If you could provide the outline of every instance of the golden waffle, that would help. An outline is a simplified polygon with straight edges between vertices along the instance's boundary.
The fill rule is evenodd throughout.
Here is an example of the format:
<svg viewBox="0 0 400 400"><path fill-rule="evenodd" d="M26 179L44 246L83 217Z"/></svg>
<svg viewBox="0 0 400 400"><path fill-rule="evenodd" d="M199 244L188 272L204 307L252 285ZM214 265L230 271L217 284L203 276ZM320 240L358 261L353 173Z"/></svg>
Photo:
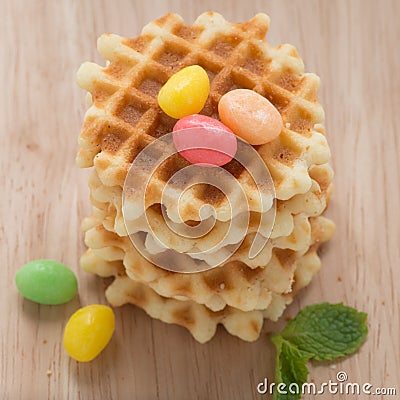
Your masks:
<svg viewBox="0 0 400 400"><path fill-rule="evenodd" d="M311 236L311 229L307 216L303 213L291 217L290 223L293 224L291 232L286 236L282 236L270 239L256 257L249 258L248 254L255 237L258 224L250 225L249 232L244 238L242 243L219 247L214 251L208 252L212 247L214 241L218 242L220 233L222 236L224 232L218 232L218 227L212 230L215 234L210 239L210 234L204 237L199 238L198 243L200 247L194 246L190 246L191 241L184 238L174 237L168 228L163 225L154 227L155 235L150 232L146 232L145 241L142 240L144 246L149 253L154 255L163 253L166 249L157 242L161 240L163 244L168 244L168 249L181 253L186 253L191 252L191 257L196 259L205 261L208 265L213 265L215 258L216 251L221 258L225 253L226 259L233 261L239 261L251 268L256 268L265 266L270 260L273 248L287 249L299 252L307 250L310 245ZM139 232L132 235L138 238L142 235L145 229L149 230L144 223L142 227L139 223L136 227ZM104 217L104 211L96 209L95 215L101 222L101 217ZM159 214L149 212L149 220L155 214L158 218ZM107 230L107 225L103 221L103 225Z"/></svg>
<svg viewBox="0 0 400 400"><path fill-rule="evenodd" d="M270 170L278 199L285 200L309 190L313 182L309 172L311 166L326 163L331 155L324 135L318 124L323 120L323 111L317 99L319 79L316 75L305 73L303 64L294 47L287 44L272 48L264 39L269 26L269 18L263 13L244 23L235 24L225 21L221 15L209 12L201 15L192 26L186 26L178 15L170 14L147 25L137 39L128 39L109 34L101 36L98 42L98 51L110 63L104 68L92 63L84 63L78 73L78 83L92 94L93 104L87 112L79 140L80 150L77 159L78 166L87 167L94 165L102 184L109 187L122 186L131 163L142 149L159 137L172 130L175 120L167 117L157 105L157 92L173 73L185 66L196 64L201 65L209 74L211 85L211 92L202 113L218 119L217 105L221 96L228 91L237 88L248 88L256 91L270 100L282 115L284 127L278 138L256 149ZM184 221L199 219L198 210L206 203L213 206L221 220L227 220L226 198L206 185L198 185L189 194L185 208L180 210ZM188 163L181 156L171 158L158 169L148 188L149 197L147 207L160 202L160 194L170 176ZM260 211L260 205L252 194L255 190L242 167L237 162L233 161L224 167L242 184L249 199L251 211Z"/></svg>
<svg viewBox="0 0 400 400"><path fill-rule="evenodd" d="M273 293L268 307L262 311L255 310L246 312L227 306L219 311L215 312L202 305L190 300L178 300L161 296L148 285L134 280L127 276L122 261L111 261L103 258L93 250L89 249L82 258L82 266L89 272L95 273L103 277L115 276L115 281L106 289L106 297L112 306L120 306L128 302L141 308L149 315L164 322L177 324L187 328L196 340L203 343L209 340L214 336L218 324L222 324L229 333L247 341L254 341L259 337L262 327L264 317L275 321L280 317L286 306L290 304L295 293L310 282L313 276L320 268L321 263L316 251L321 242L329 239L330 234L326 229L320 238L315 238L315 245L303 256L297 261L295 289L289 294L280 295Z"/></svg>
<svg viewBox="0 0 400 400"><path fill-rule="evenodd" d="M94 272L101 276L116 276L115 280L106 290L106 298L112 306L120 306L128 302L141 308L149 315L164 322L180 325L188 329L195 339L201 343L208 341L214 336L218 324L222 324L229 333L247 341L253 341L257 339L260 333L263 322L262 312L258 311L245 312L228 307L218 312L213 312L206 307L191 301L182 301L163 297L159 295L147 285L128 278L123 272L124 268L121 261L106 261L89 251L85 256L85 265L87 269L92 268L91 272Z"/></svg>
<svg viewBox="0 0 400 400"><path fill-rule="evenodd" d="M271 235L271 239L283 238L290 235L294 229L293 215L301 213L308 216L319 216L326 207L332 188L331 182L333 174L332 169L328 164L310 167L309 173L312 178L312 186L307 193L297 195L286 201L278 201L275 223ZM102 222L106 229L117 233L121 236L127 235L126 225L130 234L142 231L148 231L148 227L145 223L145 218L143 214L139 219L130 221L122 215L122 190L119 186L109 187L103 185L94 170L89 178L89 185L91 193L91 200L94 207L94 214ZM159 207L152 207L147 209L146 214L157 237L170 248L177 251L186 252L193 250L195 244L199 249L204 250L210 249L215 243L219 243L227 230L228 222L217 221L210 233L196 240L176 238L165 225L164 218ZM248 233L252 233L258 228L259 213L251 213L250 224L248 228Z"/></svg>
<svg viewBox="0 0 400 400"><path fill-rule="evenodd" d="M312 216L320 215L324 210L331 191L332 170L329 165L313 166L309 171L313 179L313 185L310 191L305 194L295 196L287 201L279 201L275 225L270 240L259 255L251 260L247 257L250 243L253 237L252 233L256 230L258 224L250 225L248 231L249 232L242 245L230 259L240 261L251 268L267 265L271 257L273 248L290 249L298 252L308 248L310 240L309 224L305 220L307 215ZM92 197L92 201L95 205L94 214L103 224L106 229L112 231L116 230L120 234L126 235L125 225L120 208L120 187L108 188L103 186L94 171L89 182ZM147 212L148 221L153 221L152 225L157 238L161 239L169 248L180 252L184 252L200 250L204 251L211 248L213 242L218 242L226 231L220 227L226 223L217 221L211 233L197 240L197 249L193 247L186 247L193 242L179 237L175 240L169 229L163 222L163 215L150 207ZM130 232L148 231L148 226L138 221L127 221ZM213 254L200 253L196 258L203 259L211 265L213 261ZM154 245L154 240L150 242L151 248L147 246L148 236L146 242L147 250L154 254L158 252ZM117 206L112 204L95 200L95 198L102 201L109 200L113 201ZM226 252L230 251L230 247L220 250ZM293 222L297 220L297 225ZM118 226L122 228L118 230Z"/></svg>
<svg viewBox="0 0 400 400"><path fill-rule="evenodd" d="M159 294L165 297L180 299L190 299L200 304L204 304L213 311L219 311L227 305L245 311L268 308L273 294L285 294L291 291L297 260L306 250L298 254L291 250L274 249L270 261L264 268L250 269L243 262L232 261L211 270L199 273L185 274L167 271L153 265L137 252L128 237L119 237L116 233L107 231L96 218L87 218L82 225L85 232L85 241L88 246L96 255L109 261L123 260L127 275L136 281L145 283ZM324 217L310 218L311 228L311 237L310 246L316 243L322 243L330 238L334 229L333 223ZM82 267L86 270L91 269L86 266L84 254L81 260Z"/></svg>
<svg viewBox="0 0 400 400"><path fill-rule="evenodd" d="M295 228L290 236L268 241L267 243L255 257L250 258L249 253L252 245L255 239L256 234L252 233L245 236L243 242L238 244L225 246L213 253L202 252L195 248L193 250L195 254L191 253L189 254L181 253L168 249L168 254L175 259L178 256L187 258L187 266L194 259L204 261L206 268L208 264L212 268L215 264L215 258L218 257L223 263L230 262L236 262L240 263L241 267L250 267L251 269L264 268L270 261L273 256L273 249L286 249L294 251L298 253L304 253L310 245L311 233L310 225L307 218L303 215L295 216ZM162 263L166 249L160 247L156 241L150 233L146 234L144 241L141 233L132 235L155 259ZM234 246L239 246L236 250Z"/></svg>
<svg viewBox="0 0 400 400"><path fill-rule="evenodd" d="M191 26L186 26L178 15L170 14L147 25L137 39L127 39L114 35L103 35L98 42L99 53L108 61L104 68L92 63L84 63L78 73L78 83L90 93L92 104L87 112L79 140L80 148L76 163L82 167L95 167L89 183L94 215L83 222L86 243L90 249L80 258L83 269L104 276L115 276L114 282L106 290L107 300L115 306L127 303L136 304L154 318L185 326L199 342L205 342L214 335L217 325L221 324L232 334L249 341L256 340L260 333L264 317L277 320L298 290L307 285L321 266L317 251L320 244L330 238L334 229L333 223L320 215L326 207L332 188L332 170L327 164L331 154L322 128L323 111L317 100L319 77L304 73L304 66L294 47L287 45L272 47L265 40L270 18L260 13L251 20L240 24L228 23L217 13L205 13ZM196 241L180 242L170 235L161 216L161 207L165 207L169 217L177 223L176 190L168 188L165 203L161 201L161 194L169 178L188 164L180 155L175 155L159 166L147 187L146 210L157 227L154 237L142 222L144 217L140 198L127 193L124 219L122 215L123 185L130 166L140 152L150 144L155 144L154 159L167 150L156 139L170 132L176 121L163 113L157 105L157 92L173 73L186 66L199 64L207 71L211 84L210 95L201 113L218 119L217 105L221 96L232 89L243 88L252 89L269 99L281 114L285 126L278 138L268 144L254 147L271 172L277 199L277 216L270 240L264 250L252 261L247 257L249 244L254 235L251 224L244 241L239 249L227 263L211 270L189 274L171 272L155 266L138 253L127 236L126 221L129 233L140 234L147 248L157 255L163 252L156 239L161 237L169 249L179 251L208 250L212 241L222 237L226 223L233 218L226 199L220 192L204 184L194 186L184 194L184 201L179 204L179 212L185 222L200 221L199 209L207 203L217 212L217 221L213 231ZM241 184L249 203L249 210L256 221L263 209L256 186L245 169L235 160L223 167ZM147 178L150 172L144 168L134 172ZM237 193L232 191L228 198L238 199ZM219 248L218 252L226 250L229 246Z"/></svg>

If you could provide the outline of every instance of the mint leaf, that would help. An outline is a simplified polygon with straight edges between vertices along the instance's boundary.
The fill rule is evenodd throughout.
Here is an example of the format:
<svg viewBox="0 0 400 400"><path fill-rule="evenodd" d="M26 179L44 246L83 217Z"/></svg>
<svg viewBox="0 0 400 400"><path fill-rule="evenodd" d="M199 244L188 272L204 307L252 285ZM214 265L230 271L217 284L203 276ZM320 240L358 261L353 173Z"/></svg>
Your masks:
<svg viewBox="0 0 400 400"><path fill-rule="evenodd" d="M286 399L293 400L297 400L301 398L301 392L303 383L307 381L308 371L306 364L309 359L311 354L302 351L284 339L279 335L273 335L272 340L277 349L275 384L285 383L285 387L280 390L275 385L273 399L276 400L282 400Z"/></svg>
<svg viewBox="0 0 400 400"><path fill-rule="evenodd" d="M322 303L306 307L298 313L294 319L290 321L280 334L285 339L298 347L298 349L312 354L312 358L316 360L332 360L352 353L357 350L364 341L367 335L368 331L366 324L367 314L346 306L341 303L337 304Z"/></svg>
<svg viewBox="0 0 400 400"><path fill-rule="evenodd" d="M271 339L277 350L275 381L273 400L297 400L301 398L302 386L307 380L308 372L307 365L308 359L323 360L332 360L352 353L358 349L364 341L368 332L366 322L367 314L346 306L341 303L337 304L322 303L305 307L294 319L290 321L281 333L273 335Z"/></svg>

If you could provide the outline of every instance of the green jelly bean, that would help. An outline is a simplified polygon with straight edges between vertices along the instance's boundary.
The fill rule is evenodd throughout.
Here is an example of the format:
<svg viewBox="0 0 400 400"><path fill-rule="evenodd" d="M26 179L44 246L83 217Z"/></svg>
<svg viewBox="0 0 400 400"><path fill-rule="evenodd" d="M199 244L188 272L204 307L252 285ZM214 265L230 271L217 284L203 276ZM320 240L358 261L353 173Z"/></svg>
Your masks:
<svg viewBox="0 0 400 400"><path fill-rule="evenodd" d="M65 303L69 301L76 295L78 287L76 277L73 271L63 264L52 260L35 260L26 264L17 271L15 279L17 288L23 297L37 303L49 305L56 305Z"/></svg>

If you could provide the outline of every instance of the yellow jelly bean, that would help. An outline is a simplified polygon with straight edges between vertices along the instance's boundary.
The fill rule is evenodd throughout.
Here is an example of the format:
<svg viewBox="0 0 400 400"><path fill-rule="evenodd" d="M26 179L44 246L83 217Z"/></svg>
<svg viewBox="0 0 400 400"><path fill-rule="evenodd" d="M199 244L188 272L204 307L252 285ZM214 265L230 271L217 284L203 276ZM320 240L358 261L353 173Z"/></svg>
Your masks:
<svg viewBox="0 0 400 400"><path fill-rule="evenodd" d="M70 318L65 327L63 343L68 354L75 360L85 362L90 361L100 354L100 353L106 346L110 340L114 331L115 323L114 313L110 307L102 305L94 304L82 308L75 312Z"/></svg>
<svg viewBox="0 0 400 400"><path fill-rule="evenodd" d="M210 88L210 84L208 76L205 70L201 67L197 65L193 65L185 68L172 75L160 90L158 97L158 103L161 109L168 115L174 118L179 119L189 115L199 113L204 106L209 94Z"/></svg>
<svg viewBox="0 0 400 400"><path fill-rule="evenodd" d="M237 89L229 92L222 96L219 102L218 107L219 114L221 121L237 135L253 145L260 145L271 141L279 135L283 127L282 117L277 109L264 97L252 90L244 89Z"/></svg>

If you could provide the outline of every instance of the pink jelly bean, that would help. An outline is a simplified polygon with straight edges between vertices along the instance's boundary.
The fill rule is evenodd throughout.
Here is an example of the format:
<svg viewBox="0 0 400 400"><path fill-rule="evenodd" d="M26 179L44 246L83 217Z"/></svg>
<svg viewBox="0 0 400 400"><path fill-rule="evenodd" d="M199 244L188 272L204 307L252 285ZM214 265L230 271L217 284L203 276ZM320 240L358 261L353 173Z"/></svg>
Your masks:
<svg viewBox="0 0 400 400"><path fill-rule="evenodd" d="M237 139L230 129L217 120L203 115L194 114L178 120L173 129L173 141L176 148L181 155L192 164L201 164L207 166L221 166L231 161L236 153L237 149Z"/></svg>

